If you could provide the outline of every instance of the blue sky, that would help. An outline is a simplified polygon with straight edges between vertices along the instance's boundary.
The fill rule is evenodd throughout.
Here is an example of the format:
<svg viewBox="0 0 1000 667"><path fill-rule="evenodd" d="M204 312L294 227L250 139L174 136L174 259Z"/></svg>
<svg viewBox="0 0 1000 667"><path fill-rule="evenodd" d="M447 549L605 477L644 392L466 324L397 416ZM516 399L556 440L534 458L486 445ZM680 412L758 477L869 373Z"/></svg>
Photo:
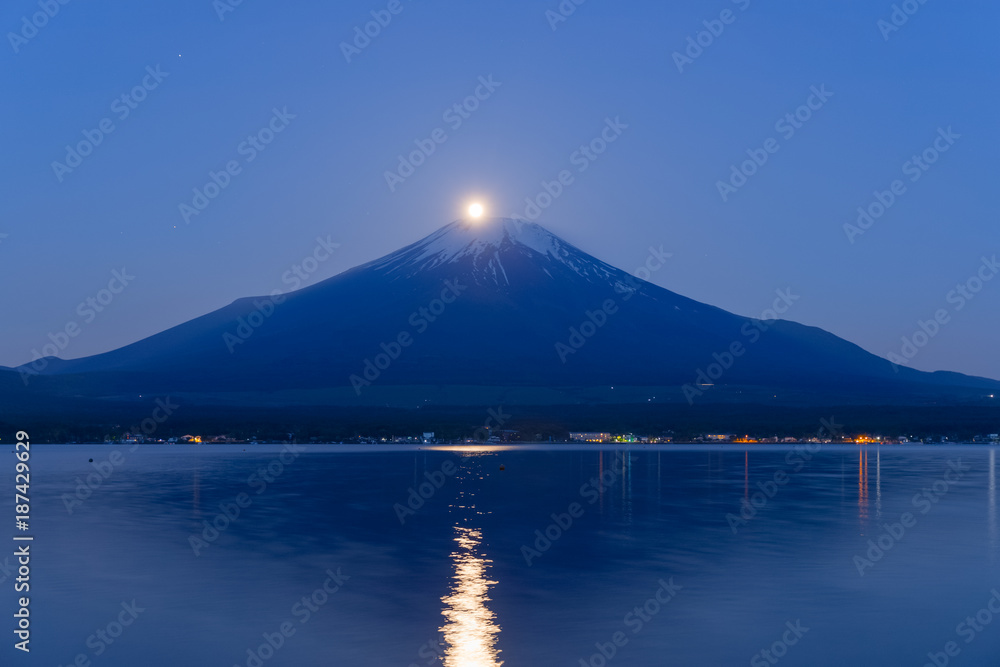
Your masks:
<svg viewBox="0 0 1000 667"><path fill-rule="evenodd" d="M880 355L895 352L941 309L948 317L909 362L918 369L950 369L999 378L1000 279L988 282L960 307L952 290L985 271L981 260L1000 252L996 192L998 50L994 33L1000 9L988 2L926 2L885 38L878 22L892 20L893 2L766 3L755 0L669 3L586 1L562 22L546 16L559 2L400 0L392 15L388 1L298 2L247 0L221 15L211 0L147 3L70 1L35 31L23 27L40 9L37 1L14 0L0 11L3 157L0 161L0 257L8 277L0 298L5 316L0 365L21 364L71 322L81 329L60 354L68 359L119 347L247 296L282 288L284 273L313 253L318 237L340 246L307 277L308 285L412 242L459 216L469 198L480 196L494 215L519 212L566 168L575 176L536 221L607 262L633 271L655 245L674 256L650 281L690 297L748 316L761 315L781 288L800 296L786 317L832 331ZM906 189L852 244L843 228L897 179ZM411 175L390 189L384 174L435 132L446 137ZM238 169L202 211L186 220L179 209L232 161ZM724 202L718 187L751 152L759 157L769 138L777 148ZM600 135L609 118L627 126L582 172L572 155ZM114 127L71 172L53 166L106 119ZM348 63L342 48L374 13L392 18ZM952 140L915 182L903 166L950 129ZM775 124L824 87L830 94L790 136ZM277 108L283 127L261 151L244 142L271 124ZM675 57L703 32L703 49L679 71ZM458 126L447 110L477 93L481 97ZM119 294L100 293L122 268L135 277ZM108 301L92 318L79 306L89 298Z"/></svg>

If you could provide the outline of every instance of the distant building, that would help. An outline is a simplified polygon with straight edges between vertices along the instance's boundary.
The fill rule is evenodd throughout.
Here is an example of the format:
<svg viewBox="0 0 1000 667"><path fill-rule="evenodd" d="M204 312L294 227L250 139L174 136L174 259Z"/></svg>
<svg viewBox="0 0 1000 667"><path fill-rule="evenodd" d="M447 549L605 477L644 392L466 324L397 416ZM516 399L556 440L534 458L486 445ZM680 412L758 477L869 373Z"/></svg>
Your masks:
<svg viewBox="0 0 1000 667"><path fill-rule="evenodd" d="M732 438L732 434L707 434L703 437L708 441L714 441L719 442L724 441L728 441Z"/></svg>
<svg viewBox="0 0 1000 667"><path fill-rule="evenodd" d="M435 438L435 432L425 432L422 434L423 442L426 443L433 443Z"/></svg>
<svg viewBox="0 0 1000 667"><path fill-rule="evenodd" d="M570 432L570 440L572 441L596 443L604 443L612 441L612 434L604 432Z"/></svg>

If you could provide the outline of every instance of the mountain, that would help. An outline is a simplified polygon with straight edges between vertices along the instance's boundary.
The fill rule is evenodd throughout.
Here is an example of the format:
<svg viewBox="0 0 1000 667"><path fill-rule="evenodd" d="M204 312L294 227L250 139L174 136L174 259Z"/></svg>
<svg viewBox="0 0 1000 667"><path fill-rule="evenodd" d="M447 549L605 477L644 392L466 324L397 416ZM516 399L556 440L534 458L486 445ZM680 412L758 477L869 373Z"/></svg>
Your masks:
<svg viewBox="0 0 1000 667"><path fill-rule="evenodd" d="M393 405L522 403L691 402L911 403L980 400L1000 387L1000 382L953 373L924 373L893 364L827 332L787 321L744 318L673 293L598 260L536 224L508 219L452 222L416 243L309 287L285 295L247 298L148 338L107 353L75 360L53 360L37 375L27 377L32 390L61 396L127 400L142 394L174 394L205 404L252 405Z"/></svg>

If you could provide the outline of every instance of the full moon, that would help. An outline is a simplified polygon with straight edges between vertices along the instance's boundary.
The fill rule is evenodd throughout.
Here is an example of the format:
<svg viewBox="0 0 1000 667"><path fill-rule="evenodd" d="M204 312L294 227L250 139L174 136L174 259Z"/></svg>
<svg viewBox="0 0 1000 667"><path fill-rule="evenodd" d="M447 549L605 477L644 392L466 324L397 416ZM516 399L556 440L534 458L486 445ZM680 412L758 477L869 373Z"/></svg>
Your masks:
<svg viewBox="0 0 1000 667"><path fill-rule="evenodd" d="M468 212L470 216L474 218L478 218L482 216L484 211L483 206L478 203L474 203L469 207Z"/></svg>

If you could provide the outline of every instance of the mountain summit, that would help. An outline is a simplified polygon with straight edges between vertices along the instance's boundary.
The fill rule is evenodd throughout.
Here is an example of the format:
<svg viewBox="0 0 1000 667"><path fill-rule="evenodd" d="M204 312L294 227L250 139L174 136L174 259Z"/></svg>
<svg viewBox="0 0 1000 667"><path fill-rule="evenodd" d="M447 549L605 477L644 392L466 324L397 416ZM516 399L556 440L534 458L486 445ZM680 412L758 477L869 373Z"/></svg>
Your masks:
<svg viewBox="0 0 1000 667"><path fill-rule="evenodd" d="M489 218L475 221L457 220L442 227L423 239L377 261L375 265L400 262L421 264L421 268L428 268L439 263L452 262L467 256L475 257L490 256L516 248L558 258L568 253L569 249L577 250L538 224L507 218Z"/></svg>
<svg viewBox="0 0 1000 667"><path fill-rule="evenodd" d="M925 373L898 367L822 330L782 320L751 320L678 295L598 260L535 223L497 218L478 221L454 221L409 246L316 284L279 297L248 298L128 346L92 357L49 364L33 385L49 392L124 400L134 396L169 393L203 405L422 405L638 402L832 402L905 403L948 400L974 401L1000 389L999 382L952 373Z"/></svg>
<svg viewBox="0 0 1000 667"><path fill-rule="evenodd" d="M615 284L615 277L620 271L595 259L536 223L507 218L489 218L475 221L456 220L421 240L362 267L381 272L394 278L410 278L420 272L441 268L461 271L476 284L511 285L511 281L529 277L515 271L507 273L505 263L521 269L526 261L535 263L546 269L550 264L568 268L587 281L610 281ZM546 272L550 279L554 279L552 272Z"/></svg>

